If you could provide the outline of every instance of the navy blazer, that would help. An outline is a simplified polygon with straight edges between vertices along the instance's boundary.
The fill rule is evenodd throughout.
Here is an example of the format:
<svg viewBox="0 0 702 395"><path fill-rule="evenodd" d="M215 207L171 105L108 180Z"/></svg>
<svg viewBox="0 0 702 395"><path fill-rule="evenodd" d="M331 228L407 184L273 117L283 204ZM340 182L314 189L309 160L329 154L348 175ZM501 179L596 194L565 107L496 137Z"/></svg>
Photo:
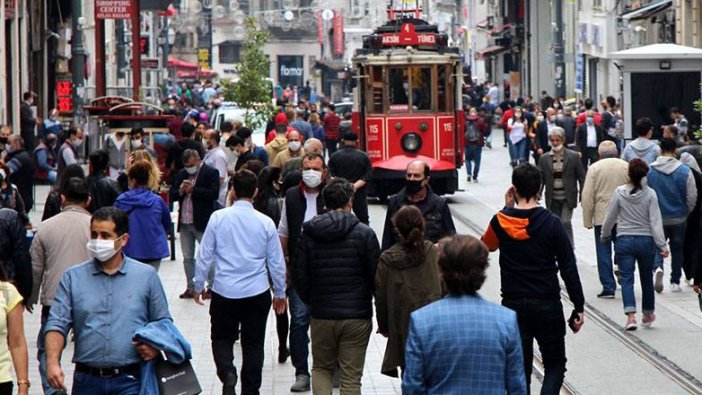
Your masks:
<svg viewBox="0 0 702 395"><path fill-rule="evenodd" d="M215 203L219 197L220 183L219 172L215 169L203 163L195 183L192 193L193 215L194 222L193 224L198 231L204 232L210 217L214 211ZM183 181L189 178L190 176L185 169L181 169L175 174L170 191L171 201L179 201L179 212L178 231L180 229L184 196L180 195L180 187Z"/></svg>

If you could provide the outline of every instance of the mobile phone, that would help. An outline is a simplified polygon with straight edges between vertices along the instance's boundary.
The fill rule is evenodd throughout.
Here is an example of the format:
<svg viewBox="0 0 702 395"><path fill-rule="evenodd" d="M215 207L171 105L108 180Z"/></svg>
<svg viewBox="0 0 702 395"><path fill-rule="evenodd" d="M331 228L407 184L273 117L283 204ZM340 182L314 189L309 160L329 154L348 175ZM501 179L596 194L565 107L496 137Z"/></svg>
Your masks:
<svg viewBox="0 0 702 395"><path fill-rule="evenodd" d="M575 327L575 322L579 317L579 315L574 309L569 319L568 320L568 325L573 332L574 333L578 332L577 331Z"/></svg>

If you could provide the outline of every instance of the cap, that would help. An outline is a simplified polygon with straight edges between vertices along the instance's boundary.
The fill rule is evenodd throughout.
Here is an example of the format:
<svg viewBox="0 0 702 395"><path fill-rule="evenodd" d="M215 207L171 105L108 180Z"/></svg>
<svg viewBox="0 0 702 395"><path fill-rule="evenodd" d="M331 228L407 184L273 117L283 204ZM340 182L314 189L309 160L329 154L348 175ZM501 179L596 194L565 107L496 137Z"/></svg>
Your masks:
<svg viewBox="0 0 702 395"><path fill-rule="evenodd" d="M282 112L279 112L275 117L274 123L276 124L281 123L288 124L288 120L286 115Z"/></svg>
<svg viewBox="0 0 702 395"><path fill-rule="evenodd" d="M357 141L358 139L358 138L357 134L351 131L347 131L349 132L345 132L342 137L342 140L353 141Z"/></svg>

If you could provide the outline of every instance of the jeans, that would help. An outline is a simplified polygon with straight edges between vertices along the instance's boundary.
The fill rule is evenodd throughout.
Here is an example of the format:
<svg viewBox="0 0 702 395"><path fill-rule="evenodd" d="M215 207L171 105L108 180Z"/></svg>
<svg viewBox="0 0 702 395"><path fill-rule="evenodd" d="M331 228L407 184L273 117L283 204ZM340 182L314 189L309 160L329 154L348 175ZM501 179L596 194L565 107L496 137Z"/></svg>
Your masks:
<svg viewBox="0 0 702 395"><path fill-rule="evenodd" d="M663 225L665 236L669 243L671 259L671 268L670 283L679 284L682 273L684 250L684 241L686 230L686 222L673 225ZM655 254L655 261L653 269L659 268L663 269L663 257L659 254Z"/></svg>
<svg viewBox="0 0 702 395"><path fill-rule="evenodd" d="M180 224L180 240L183 257L183 262L187 285L187 290L194 291L194 286L193 281L195 273L195 242L200 243L203 236L203 232L198 231L193 224ZM212 286L214 275L214 266L210 272L208 278L208 283Z"/></svg>
<svg viewBox="0 0 702 395"><path fill-rule="evenodd" d="M655 296L652 272L654 261L654 256L659 255L658 250L651 236L622 235L617 237L615 248L620 270L621 278L622 299L625 313L635 313L637 310L634 289L634 277L635 265L638 262L642 293L642 313L649 314L654 311L655 303Z"/></svg>
<svg viewBox="0 0 702 395"><path fill-rule="evenodd" d="M552 213L560 218L563 225L565 229L569 239L572 247L574 248L574 244L573 229L572 224L573 208L570 208L565 200L558 200L552 199L549 209Z"/></svg>
<svg viewBox="0 0 702 395"><path fill-rule="evenodd" d="M337 150L338 141L336 140L326 139L326 145L328 156L326 157L330 158Z"/></svg>
<svg viewBox="0 0 702 395"><path fill-rule="evenodd" d="M212 350L218 377L224 383L229 374L236 371L233 361L234 357L234 345L241 333L242 364L241 371L241 394L247 394L258 395L262 381L262 369L264 364L266 327L268 315L271 308L271 295L268 290L258 295L239 299L229 299L213 292L210 308Z"/></svg>
<svg viewBox="0 0 702 395"><path fill-rule="evenodd" d="M596 147L586 147L584 152L581 153L581 159L583 166L584 169L587 169L589 165L591 165L596 162L599 158L598 151Z"/></svg>
<svg viewBox="0 0 702 395"><path fill-rule="evenodd" d="M44 394L47 395L56 393L58 391L51 387L46 377L46 371L47 367L45 347L44 341L46 324L48 320L50 310L50 306L42 306L41 315L41 324L37 339L37 359L39 363L39 373L41 378L41 382Z"/></svg>
<svg viewBox="0 0 702 395"><path fill-rule="evenodd" d="M76 371L74 374L74 379L72 391L73 394L88 395L138 395L140 390L140 376L125 374L109 378L105 378Z"/></svg>
<svg viewBox="0 0 702 395"><path fill-rule="evenodd" d="M291 317L290 320L290 335L289 337L291 361L296 370L296 375L310 375L308 359L309 355L309 346L310 338L308 334L310 323L310 318L309 307L301 300L294 287L289 287L288 292L289 304Z"/></svg>
<svg viewBox="0 0 702 395"><path fill-rule="evenodd" d="M478 145L467 145L465 149L465 156L466 168L467 176L476 179L478 178L479 168L480 170L481 156L483 147ZM476 163L473 169L472 162Z"/></svg>
<svg viewBox="0 0 702 395"><path fill-rule="evenodd" d="M530 390L533 358L533 343L535 339L540 350L544 368L544 376L541 391L541 395L559 394L566 370L565 330L565 320L561 300L534 299L522 298L513 300L503 299L502 305L516 312L523 350L524 366L528 394Z"/></svg>
<svg viewBox="0 0 702 395"><path fill-rule="evenodd" d="M340 390L342 394L361 395L361 383L368 344L372 328L371 320L363 319L327 320L311 319L313 365L312 376L312 388L314 395L332 395L332 379L338 362L340 377Z"/></svg>
<svg viewBox="0 0 702 395"><path fill-rule="evenodd" d="M605 293L614 293L616 289L616 283L613 271L612 246L616 238L616 226L612 231L610 240L605 242L601 242L601 224L594 227L595 244L597 259L597 263L599 278ZM614 259L618 262L616 254Z"/></svg>
<svg viewBox="0 0 702 395"><path fill-rule="evenodd" d="M517 143L513 143L509 140L510 157L512 161L513 166L524 163L528 163L528 148L529 138L524 138Z"/></svg>

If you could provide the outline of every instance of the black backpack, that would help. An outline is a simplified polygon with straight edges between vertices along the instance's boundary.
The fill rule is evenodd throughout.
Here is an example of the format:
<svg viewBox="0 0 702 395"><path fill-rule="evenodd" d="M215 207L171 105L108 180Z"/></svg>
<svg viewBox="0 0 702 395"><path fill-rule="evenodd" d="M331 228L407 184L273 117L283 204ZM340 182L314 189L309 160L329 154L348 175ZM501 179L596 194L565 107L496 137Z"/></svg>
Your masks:
<svg viewBox="0 0 702 395"><path fill-rule="evenodd" d="M465 134L465 138L466 142L478 142L480 137L480 133L477 124L478 123L474 120L468 120L466 124Z"/></svg>

